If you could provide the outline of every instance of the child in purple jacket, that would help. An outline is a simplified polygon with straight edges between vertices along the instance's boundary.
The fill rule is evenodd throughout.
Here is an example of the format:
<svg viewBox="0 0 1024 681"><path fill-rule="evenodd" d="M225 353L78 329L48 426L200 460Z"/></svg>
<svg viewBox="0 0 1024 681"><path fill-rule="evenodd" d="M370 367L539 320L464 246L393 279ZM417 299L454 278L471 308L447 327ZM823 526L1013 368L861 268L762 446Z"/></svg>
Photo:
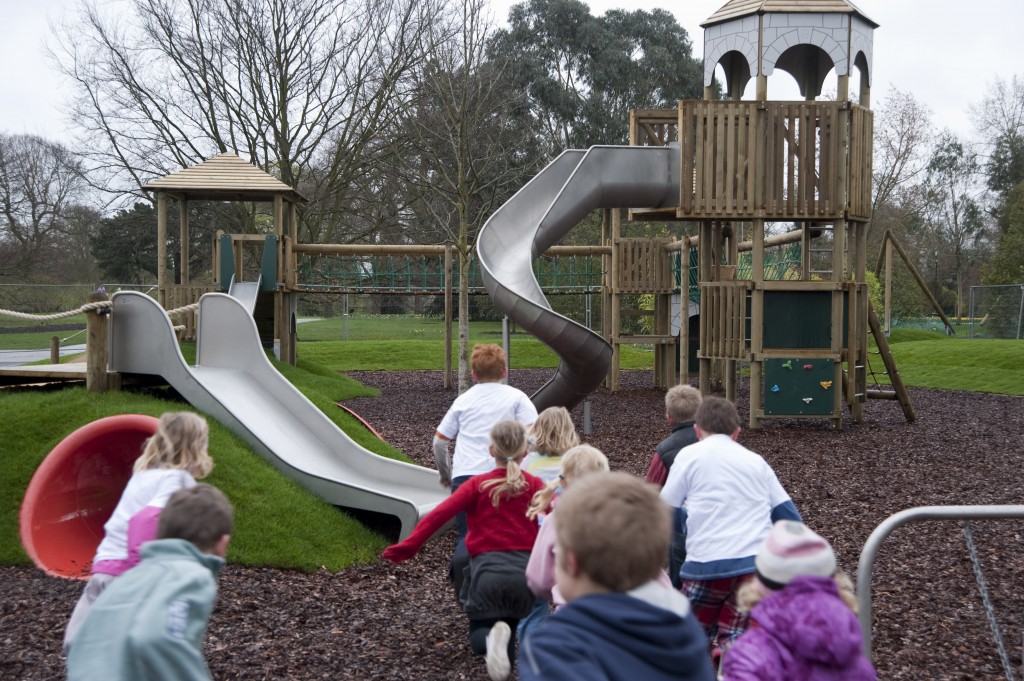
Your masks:
<svg viewBox="0 0 1024 681"><path fill-rule="evenodd" d="M755 560L756 578L739 591L738 601L741 608L750 610L751 626L724 655L721 670L724 681L785 681L792 678L810 681L876 681L876 672L864 654L861 630L855 614L856 604L849 579L837 572L834 552L828 542L801 523L782 519L773 525Z"/></svg>

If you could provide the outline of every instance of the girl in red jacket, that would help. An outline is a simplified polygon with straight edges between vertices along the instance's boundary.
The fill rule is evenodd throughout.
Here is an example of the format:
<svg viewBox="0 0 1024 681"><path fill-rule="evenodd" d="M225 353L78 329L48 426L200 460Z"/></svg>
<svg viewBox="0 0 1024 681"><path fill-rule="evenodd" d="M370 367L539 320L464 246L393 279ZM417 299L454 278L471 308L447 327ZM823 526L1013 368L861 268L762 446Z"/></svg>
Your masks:
<svg viewBox="0 0 1024 681"><path fill-rule="evenodd" d="M471 647L476 654L486 655L487 668L491 681L504 681L510 677L515 642L513 635L519 619L530 613L535 599L527 584L525 570L539 527L526 513L534 494L545 486L540 479L522 471L519 464L528 451L525 428L517 421L501 421L490 431L490 451L496 466L491 472L474 476L464 483L447 499L422 518L408 538L384 550L383 558L396 563L413 558L432 535L460 512L466 512L468 528L465 542L471 560L459 599L469 619Z"/></svg>

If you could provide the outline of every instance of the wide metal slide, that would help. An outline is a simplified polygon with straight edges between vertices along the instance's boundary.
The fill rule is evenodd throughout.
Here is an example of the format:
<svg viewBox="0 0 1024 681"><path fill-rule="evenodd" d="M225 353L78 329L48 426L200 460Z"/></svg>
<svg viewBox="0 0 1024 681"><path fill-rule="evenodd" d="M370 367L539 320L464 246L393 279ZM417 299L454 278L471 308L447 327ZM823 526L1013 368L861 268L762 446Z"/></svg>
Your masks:
<svg viewBox="0 0 1024 681"><path fill-rule="evenodd" d="M181 354L169 316L155 300L136 292L117 292L112 298L110 369L115 372L161 376L190 403L223 424L284 473L332 504L398 516L403 538L409 534L420 517L449 495L439 484L438 471L378 456L353 441L273 367L263 350L255 322L243 303L226 294L208 293L199 300L196 365L190 366Z"/></svg>

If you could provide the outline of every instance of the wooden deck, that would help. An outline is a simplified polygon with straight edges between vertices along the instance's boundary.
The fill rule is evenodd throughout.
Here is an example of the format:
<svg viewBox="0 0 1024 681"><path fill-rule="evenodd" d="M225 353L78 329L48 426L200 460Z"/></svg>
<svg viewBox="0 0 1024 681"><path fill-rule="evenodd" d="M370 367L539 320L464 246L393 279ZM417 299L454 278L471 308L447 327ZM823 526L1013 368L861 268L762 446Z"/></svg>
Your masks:
<svg viewBox="0 0 1024 681"><path fill-rule="evenodd" d="M0 386L59 382L86 381L86 362L70 362L61 364L29 365L10 367L0 367Z"/></svg>

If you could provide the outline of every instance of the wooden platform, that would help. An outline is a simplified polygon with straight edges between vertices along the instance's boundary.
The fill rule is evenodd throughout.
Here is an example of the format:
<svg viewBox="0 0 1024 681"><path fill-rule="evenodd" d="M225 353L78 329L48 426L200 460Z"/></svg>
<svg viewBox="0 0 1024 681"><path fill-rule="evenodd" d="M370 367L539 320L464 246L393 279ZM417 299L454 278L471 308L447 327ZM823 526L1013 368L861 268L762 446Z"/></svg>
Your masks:
<svg viewBox="0 0 1024 681"><path fill-rule="evenodd" d="M86 364L82 362L70 362L62 364L30 365L10 367L0 367L0 386L7 385L18 385L42 383L81 381L86 381Z"/></svg>

